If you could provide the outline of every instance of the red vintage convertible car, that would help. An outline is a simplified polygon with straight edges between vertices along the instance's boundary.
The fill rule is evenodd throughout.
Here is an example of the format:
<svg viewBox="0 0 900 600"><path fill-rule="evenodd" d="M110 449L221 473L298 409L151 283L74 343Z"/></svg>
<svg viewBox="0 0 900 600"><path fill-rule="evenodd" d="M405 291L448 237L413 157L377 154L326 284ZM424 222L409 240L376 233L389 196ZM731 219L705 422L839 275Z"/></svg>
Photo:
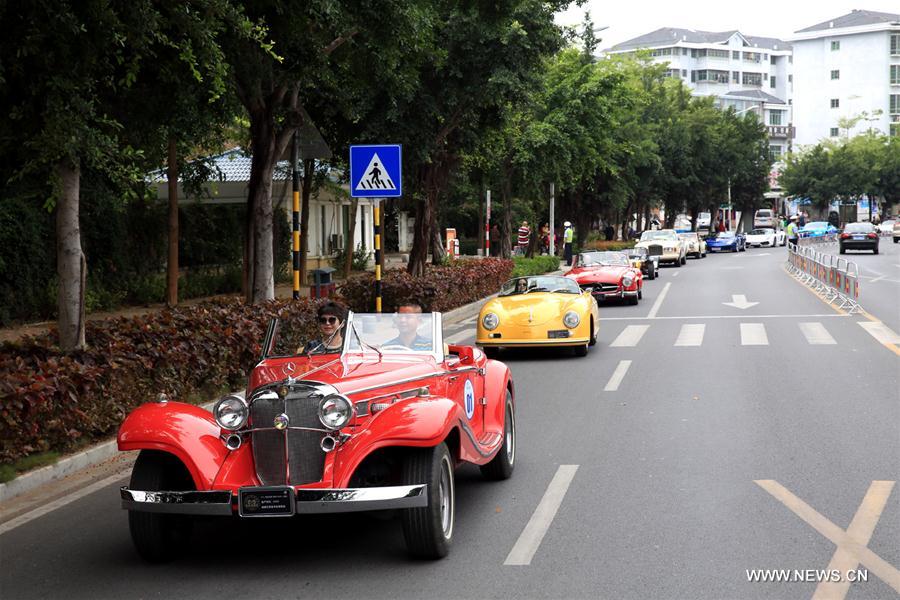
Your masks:
<svg viewBox="0 0 900 600"><path fill-rule="evenodd" d="M633 267L626 253L606 251L594 251L579 253L573 268L564 275L575 280L583 290L591 290L593 296L599 301L610 299L626 299L629 304L636 305L642 296L643 276L641 270Z"/></svg>
<svg viewBox="0 0 900 600"><path fill-rule="evenodd" d="M446 555L453 539L455 514L454 468L463 463L476 464L487 479L506 479L513 473L516 439L514 388L508 368L470 346L444 345L440 313L408 315L350 313L344 328L340 352L302 354L305 340L281 330L277 319L270 322L259 363L252 370L246 395L230 395L218 400L212 413L197 406L164 400L140 406L126 418L118 434L119 450L140 450L129 485L120 489L123 508L128 510L131 536L139 553L148 561L168 560L183 548L194 515L219 515L226 518L288 517L299 514L399 509L406 544L411 554L435 559ZM399 319L417 318L415 343L407 347L398 336Z"/></svg>

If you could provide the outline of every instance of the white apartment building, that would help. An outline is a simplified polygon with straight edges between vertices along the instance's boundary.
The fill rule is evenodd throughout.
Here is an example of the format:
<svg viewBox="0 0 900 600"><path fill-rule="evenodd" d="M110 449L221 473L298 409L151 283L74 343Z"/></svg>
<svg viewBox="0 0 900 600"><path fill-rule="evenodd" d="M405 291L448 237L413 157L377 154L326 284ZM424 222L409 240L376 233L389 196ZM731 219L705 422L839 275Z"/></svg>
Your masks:
<svg viewBox="0 0 900 600"><path fill-rule="evenodd" d="M826 138L851 137L870 128L900 136L900 15L861 10L855 10L848 14L798 31L792 39L794 58L794 86L793 103L795 110L796 145L814 144ZM855 126L846 127L848 120L861 116Z"/></svg>
<svg viewBox="0 0 900 600"><path fill-rule="evenodd" d="M668 76L680 78L697 96L715 96L718 106L733 107L739 112L755 111L768 127L770 154L775 161L791 149L793 128L792 105L792 49L789 43L773 38L747 36L738 31L710 32L665 27L606 49L606 54L634 53L638 50L649 50L651 58L657 63L668 63Z"/></svg>

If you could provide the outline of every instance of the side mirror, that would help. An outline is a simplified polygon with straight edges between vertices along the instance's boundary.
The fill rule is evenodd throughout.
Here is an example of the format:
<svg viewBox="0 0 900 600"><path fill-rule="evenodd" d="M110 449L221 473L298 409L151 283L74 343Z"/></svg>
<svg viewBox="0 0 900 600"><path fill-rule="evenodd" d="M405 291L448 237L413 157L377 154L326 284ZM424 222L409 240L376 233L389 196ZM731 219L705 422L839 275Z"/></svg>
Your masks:
<svg viewBox="0 0 900 600"><path fill-rule="evenodd" d="M461 364L474 364L474 351L473 347L469 346L460 346L458 354Z"/></svg>

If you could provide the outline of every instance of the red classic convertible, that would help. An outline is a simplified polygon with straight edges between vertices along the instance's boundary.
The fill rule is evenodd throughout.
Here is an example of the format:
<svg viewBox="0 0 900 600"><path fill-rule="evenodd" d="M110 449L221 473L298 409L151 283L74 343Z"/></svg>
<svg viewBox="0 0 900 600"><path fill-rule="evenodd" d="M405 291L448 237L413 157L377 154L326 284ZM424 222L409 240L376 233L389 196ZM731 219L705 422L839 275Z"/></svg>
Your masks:
<svg viewBox="0 0 900 600"><path fill-rule="evenodd" d="M599 301L612 298L627 299L628 303L636 305L642 296L643 276L641 270L633 267L626 254L620 252L600 251L580 253L577 257L574 267L564 275L575 280L583 290L590 290L593 296Z"/></svg>
<svg viewBox="0 0 900 600"><path fill-rule="evenodd" d="M510 478L514 467L516 437L514 391L509 369L471 346L444 345L440 313L407 315L350 314L344 327L341 350L329 350L322 344L307 346L301 336L280 332L277 318L269 324L259 363L252 370L246 395L230 395L218 400L212 413L197 406L164 400L142 405L127 417L118 434L119 450L140 450L129 485L120 489L123 508L128 510L131 536L139 553L148 561L168 560L184 547L193 515L217 515L228 518L288 517L299 514L399 509L405 540L411 554L435 559L447 554L453 538L455 513L454 468L463 463L474 463L489 480ZM415 318L413 343L399 336L398 322ZM311 346L323 353L301 353Z"/></svg>

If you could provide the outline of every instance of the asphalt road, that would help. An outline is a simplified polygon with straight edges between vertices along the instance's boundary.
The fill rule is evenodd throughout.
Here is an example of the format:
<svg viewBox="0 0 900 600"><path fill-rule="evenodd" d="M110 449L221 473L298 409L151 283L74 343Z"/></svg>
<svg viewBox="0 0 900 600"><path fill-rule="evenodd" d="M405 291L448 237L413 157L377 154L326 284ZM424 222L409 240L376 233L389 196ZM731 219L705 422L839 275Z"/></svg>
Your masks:
<svg viewBox="0 0 900 600"><path fill-rule="evenodd" d="M585 359L554 350L504 352L517 383L518 462L512 480L485 483L474 468L458 470L456 539L449 558L435 562L410 561L406 555L398 520L370 515L199 523L186 557L170 565L142 564L133 551L114 483L0 535L0 597L5 598L392 598L811 598L818 591L816 582L749 582L747 569L868 569L868 581L820 591L838 598L894 598L900 587L900 490L893 486L900 474L900 358L859 324L871 319L837 312L783 272L784 248L691 259L684 268L663 268L661 278L647 282L640 306L601 306L601 339ZM894 276L863 284L863 304L897 332L897 312L898 246L888 243L879 257L859 256L860 267ZM535 523L545 525L536 545L522 542L522 533ZM558 511L536 511L549 506L544 494L557 499Z"/></svg>

